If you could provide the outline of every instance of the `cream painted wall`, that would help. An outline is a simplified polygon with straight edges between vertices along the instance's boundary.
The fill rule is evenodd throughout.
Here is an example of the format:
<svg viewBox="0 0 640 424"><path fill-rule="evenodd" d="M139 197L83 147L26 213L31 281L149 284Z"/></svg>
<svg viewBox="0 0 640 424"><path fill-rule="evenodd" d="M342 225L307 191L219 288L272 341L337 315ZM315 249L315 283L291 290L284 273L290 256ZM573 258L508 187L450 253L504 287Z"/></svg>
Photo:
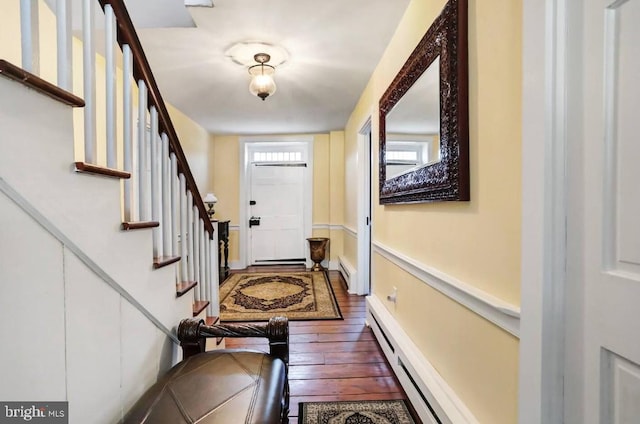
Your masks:
<svg viewBox="0 0 640 424"><path fill-rule="evenodd" d="M212 135L210 139L209 159L210 177L209 186L218 199L216 210L215 218L221 220L230 220L230 225L238 225L239 219L239 195L240 191L239 176L239 136L224 136ZM239 231L230 228L229 247L229 261L238 261L240 257L239 250Z"/></svg>
<svg viewBox="0 0 640 424"><path fill-rule="evenodd" d="M16 35L20 33L20 2L16 1L0 2L0 16L2 16L2 25L0 25L0 57L5 60L18 66L21 66L21 50L20 37Z"/></svg>
<svg viewBox="0 0 640 424"><path fill-rule="evenodd" d="M20 28L20 2L15 0L0 2L0 15L2 18L2 25L0 25L0 58L9 62L17 66L22 66ZM54 30L55 26L55 16L43 0L38 0L38 13L41 29L39 33L40 61L40 72L39 76L52 83L56 83L57 74L56 63L56 39Z"/></svg>
<svg viewBox="0 0 640 424"><path fill-rule="evenodd" d="M520 256L521 80L521 1L487 0L469 0L469 74L471 201L380 206L374 189L373 240L424 264L515 305L520 303ZM383 300L394 285L398 287L398 305L394 308L388 303L390 311L429 360L481 422L494 423L515 423L517 419L517 389L518 340L482 318L435 291L378 255L373 255L373 294ZM345 131L345 224L356 229L357 133L360 125L372 110L374 162L378 159L377 102L444 4L445 0L413 0L350 118ZM347 235L344 245L345 256L356 264L357 248L354 240ZM374 170L374 187L377 187L377 170Z"/></svg>
<svg viewBox="0 0 640 424"><path fill-rule="evenodd" d="M167 103L167 108L177 134L195 180L198 189L203 197L212 189L210 185L212 172L209 164L211 137L207 131L184 114L179 110Z"/></svg>
<svg viewBox="0 0 640 424"><path fill-rule="evenodd" d="M313 203L312 222L315 224L325 224L330 222L330 198L329 196L330 182L329 178L330 174L330 139L329 134L318 134L314 135L313 150L314 169L313 182Z"/></svg>
<svg viewBox="0 0 640 424"><path fill-rule="evenodd" d="M336 225L342 226L344 219L344 190L345 184L344 161L344 131L332 131L329 135L330 139L329 166L329 218L328 223L335 226ZM345 231L341 228L331 227L329 234L331 241L330 258L333 263L337 263L339 257L343 255L344 245L343 239Z"/></svg>

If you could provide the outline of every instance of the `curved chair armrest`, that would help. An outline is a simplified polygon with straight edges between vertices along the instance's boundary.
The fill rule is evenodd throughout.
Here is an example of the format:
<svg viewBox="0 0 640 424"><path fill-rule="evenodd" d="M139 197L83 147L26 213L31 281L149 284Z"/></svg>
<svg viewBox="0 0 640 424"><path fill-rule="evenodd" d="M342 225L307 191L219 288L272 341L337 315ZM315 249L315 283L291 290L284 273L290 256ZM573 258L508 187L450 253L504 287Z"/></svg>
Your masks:
<svg viewBox="0 0 640 424"><path fill-rule="evenodd" d="M288 319L285 317L272 317L267 324L250 324L246 323L238 324L219 324L211 326L205 325L203 320L188 318L181 321L178 328L178 338L183 349L183 356L185 359L191 356L205 351L205 346L206 338L221 337L261 337L269 339L270 350L270 354L283 360L287 369L289 362L289 353L288 340L289 336Z"/></svg>

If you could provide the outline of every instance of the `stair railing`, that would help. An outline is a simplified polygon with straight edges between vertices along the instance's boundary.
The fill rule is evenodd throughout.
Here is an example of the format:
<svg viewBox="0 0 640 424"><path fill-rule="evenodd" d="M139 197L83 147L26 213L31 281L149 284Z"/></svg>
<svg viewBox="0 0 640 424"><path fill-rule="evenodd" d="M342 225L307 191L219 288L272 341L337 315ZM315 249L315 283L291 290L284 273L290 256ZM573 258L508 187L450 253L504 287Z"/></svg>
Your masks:
<svg viewBox="0 0 640 424"><path fill-rule="evenodd" d="M181 260L177 274L178 291L199 282L194 292L195 304L210 301L207 311L208 317L217 314L217 269L212 262L215 258L214 231L191 170L137 34L123 0L80 0L82 4L82 36L84 119L84 162L76 162L76 170L123 177L123 226L133 228L147 225L153 228L154 267L159 267ZM57 85L71 92L72 80L72 0L55 0L57 52ZM39 74L38 0L20 0L22 68L34 74ZM104 10L105 133L105 144L98 143L97 131L96 60L96 4ZM123 82L119 90L117 64L121 59ZM98 164L98 154L106 158L105 164ZM133 98L137 87L137 108ZM118 150L122 150L122 158L118 157ZM118 123L122 131L118 135ZM123 170L117 169L120 162Z"/></svg>

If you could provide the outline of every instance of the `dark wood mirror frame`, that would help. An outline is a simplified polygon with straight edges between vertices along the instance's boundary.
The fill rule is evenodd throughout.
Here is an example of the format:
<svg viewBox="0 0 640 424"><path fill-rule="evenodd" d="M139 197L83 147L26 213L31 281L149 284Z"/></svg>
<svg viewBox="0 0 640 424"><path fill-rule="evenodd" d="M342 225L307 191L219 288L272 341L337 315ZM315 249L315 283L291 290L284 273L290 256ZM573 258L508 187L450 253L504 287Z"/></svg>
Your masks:
<svg viewBox="0 0 640 424"><path fill-rule="evenodd" d="M470 199L469 168L468 74L467 21L467 0L449 0L441 13L435 20L403 66L379 102L379 139L380 143L379 180L380 204L401 203L411 203ZM423 167L414 171L386 180L386 116L438 56L440 57L440 161Z"/></svg>

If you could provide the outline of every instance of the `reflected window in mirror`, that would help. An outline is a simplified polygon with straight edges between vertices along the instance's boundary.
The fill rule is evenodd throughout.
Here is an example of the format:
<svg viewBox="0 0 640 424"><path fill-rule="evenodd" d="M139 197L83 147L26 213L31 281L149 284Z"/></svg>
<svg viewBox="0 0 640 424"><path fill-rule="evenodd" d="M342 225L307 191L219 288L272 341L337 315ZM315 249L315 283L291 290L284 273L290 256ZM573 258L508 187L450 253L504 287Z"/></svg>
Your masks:
<svg viewBox="0 0 640 424"><path fill-rule="evenodd" d="M439 142L440 138L440 86L439 57L437 57L420 77L386 115L386 179L388 180L409 172L417 171L421 167L438 162L440 158Z"/></svg>

